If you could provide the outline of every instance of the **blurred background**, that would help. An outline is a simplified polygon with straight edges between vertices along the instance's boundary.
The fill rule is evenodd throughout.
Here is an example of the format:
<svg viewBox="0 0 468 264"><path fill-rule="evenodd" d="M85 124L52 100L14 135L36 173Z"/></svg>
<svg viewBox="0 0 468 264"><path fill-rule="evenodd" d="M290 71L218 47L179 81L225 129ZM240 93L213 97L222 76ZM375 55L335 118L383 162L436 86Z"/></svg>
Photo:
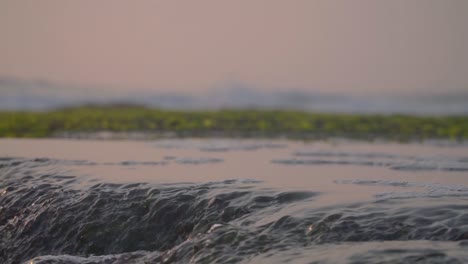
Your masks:
<svg viewBox="0 0 468 264"><path fill-rule="evenodd" d="M84 104L133 104L172 109L265 108L351 113L402 113L424 115L468 114L468 0L358 0L354 1L336 0L292 0L218 1L212 0L190 1L137 1L107 0L97 1L23 0L5 0L0 2L0 110L42 110Z"/></svg>

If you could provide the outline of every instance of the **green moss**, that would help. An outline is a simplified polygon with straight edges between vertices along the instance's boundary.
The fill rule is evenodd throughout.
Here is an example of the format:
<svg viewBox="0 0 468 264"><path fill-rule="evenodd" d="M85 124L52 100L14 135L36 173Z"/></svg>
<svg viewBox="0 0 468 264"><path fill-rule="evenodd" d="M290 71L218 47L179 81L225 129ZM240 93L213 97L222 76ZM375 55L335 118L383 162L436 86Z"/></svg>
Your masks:
<svg viewBox="0 0 468 264"><path fill-rule="evenodd" d="M61 132L87 132L106 131L123 132L138 131L160 133L171 132L181 136L209 136L214 134L228 136L249 136L266 137L285 136L304 139L338 137L366 139L371 140L378 138L403 141L436 138L456 140L468 139L468 116L423 117L419 116L395 115L370 115L313 113L294 111L262 110L231 110L209 111L170 111L128 106L85 106L81 107L63 109L47 112L0 112L0 137L49 137Z"/></svg>

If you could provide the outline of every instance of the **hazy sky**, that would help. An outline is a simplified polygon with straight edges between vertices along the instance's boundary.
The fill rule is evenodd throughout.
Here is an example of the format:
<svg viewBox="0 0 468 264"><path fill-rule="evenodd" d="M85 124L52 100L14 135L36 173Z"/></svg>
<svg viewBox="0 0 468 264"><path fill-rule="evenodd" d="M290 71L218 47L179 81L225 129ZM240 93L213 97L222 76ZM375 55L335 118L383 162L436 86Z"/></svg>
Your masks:
<svg viewBox="0 0 468 264"><path fill-rule="evenodd" d="M66 83L99 85L167 91L200 91L235 82L239 82L264 89L284 89L293 88L324 92L341 92L354 93L404 91L468 91L468 0L322 0L233 0L229 1L211 0L184 1L172 0L163 1L151 0L1 0L0 5L0 75L31 79L37 78Z"/></svg>

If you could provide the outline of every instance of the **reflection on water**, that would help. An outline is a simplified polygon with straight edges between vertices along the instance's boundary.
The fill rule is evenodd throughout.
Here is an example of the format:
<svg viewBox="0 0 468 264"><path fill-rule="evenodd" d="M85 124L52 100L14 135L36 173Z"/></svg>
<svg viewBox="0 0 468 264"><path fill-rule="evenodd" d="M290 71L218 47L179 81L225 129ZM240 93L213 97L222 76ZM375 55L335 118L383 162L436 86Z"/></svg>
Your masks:
<svg viewBox="0 0 468 264"><path fill-rule="evenodd" d="M437 146L433 145L343 142L312 142L221 140L189 140L149 142L45 140L0 140L0 263L19 263L29 261L33 263L235 263L239 262L266 263L278 262L317 263L464 263L468 261L468 201L467 146Z"/></svg>

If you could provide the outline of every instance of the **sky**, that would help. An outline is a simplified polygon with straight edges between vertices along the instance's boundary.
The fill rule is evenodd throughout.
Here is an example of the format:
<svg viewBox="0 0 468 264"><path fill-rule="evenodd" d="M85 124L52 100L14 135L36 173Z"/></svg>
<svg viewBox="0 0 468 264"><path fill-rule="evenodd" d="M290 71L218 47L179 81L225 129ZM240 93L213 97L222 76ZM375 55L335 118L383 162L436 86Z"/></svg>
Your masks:
<svg viewBox="0 0 468 264"><path fill-rule="evenodd" d="M237 83L267 91L291 89L342 94L415 92L419 93L468 91L468 0L234 0L230 1L208 0L187 1L171 0L164 1L152 0L1 0L0 5L0 76L31 80L36 79L78 85L102 86L110 90L174 92L197 92Z"/></svg>

